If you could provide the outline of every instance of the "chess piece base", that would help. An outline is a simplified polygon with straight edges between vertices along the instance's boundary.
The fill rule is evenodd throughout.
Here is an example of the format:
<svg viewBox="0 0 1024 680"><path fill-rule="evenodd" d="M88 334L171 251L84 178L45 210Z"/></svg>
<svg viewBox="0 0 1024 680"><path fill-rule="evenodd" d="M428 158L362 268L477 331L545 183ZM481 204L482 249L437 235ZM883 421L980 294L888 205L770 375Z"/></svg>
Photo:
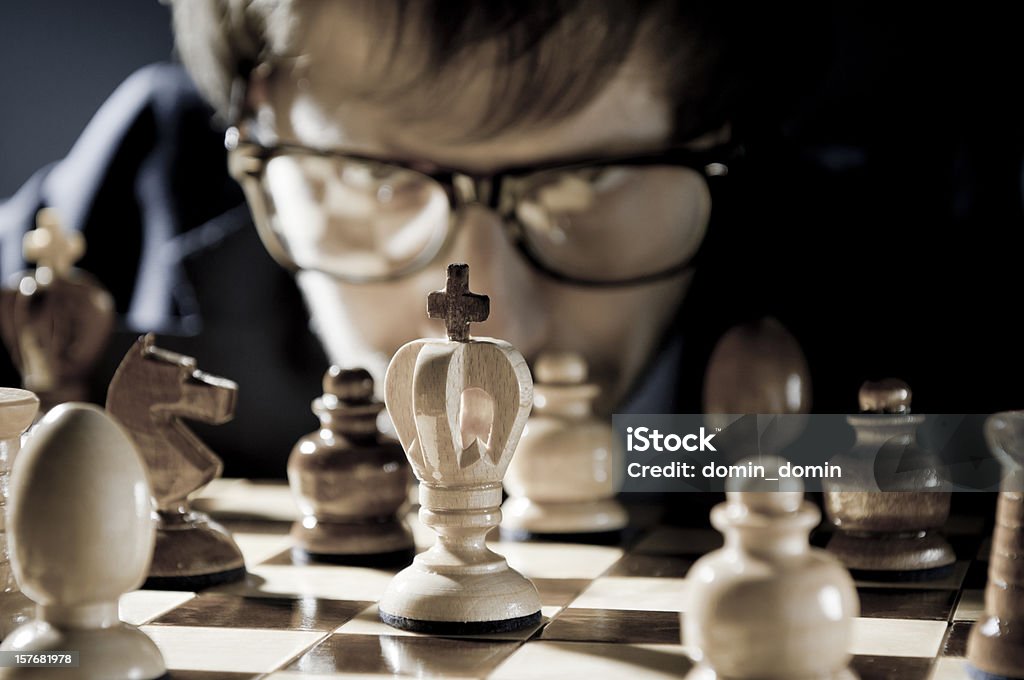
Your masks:
<svg viewBox="0 0 1024 680"><path fill-rule="evenodd" d="M533 614L517 618L494 621L453 622L445 621L424 621L395 616L380 612L381 621L394 628L420 633L434 635L479 635L511 632L539 625L541 621L541 611Z"/></svg>
<svg viewBox="0 0 1024 680"><path fill-rule="evenodd" d="M183 506L176 510L159 511L153 560L144 587L148 589L172 590L191 589L242 580L246 574L244 559L239 549L227 530L204 514Z"/></svg>
<svg viewBox="0 0 1024 680"><path fill-rule="evenodd" d="M58 628L41 621L33 621L10 633L0 650L39 653L76 650L80 652L78 668L67 667L35 668L29 667L5 668L4 680L94 680L99 677L108 680L154 680L168 677L161 653L153 641L134 626L122 623L104 628Z"/></svg>
<svg viewBox="0 0 1024 680"><path fill-rule="evenodd" d="M413 554L414 546L412 533L406 522L390 517L358 521L324 521L308 516L292 525L291 536L295 547L306 554L338 558L342 560L348 557L356 558L403 552Z"/></svg>
<svg viewBox="0 0 1024 680"><path fill-rule="evenodd" d="M420 554L412 564L394 577L379 603L380 618L384 623L403 630L439 634L476 634L488 632L507 632L539 624L541 604L536 588L529 580L510 568L475 570L471 573L454 573L450 570L440 573L425 568ZM505 564L503 559L493 565Z"/></svg>
<svg viewBox="0 0 1024 680"><path fill-rule="evenodd" d="M623 506L614 499L607 499L573 502L541 502L525 497L511 497L502 505L502 531L514 536L521 534L539 535L550 534L578 534L618 532L628 525L628 514Z"/></svg>
<svg viewBox="0 0 1024 680"><path fill-rule="evenodd" d="M872 580L928 580L948 576L956 561L956 555L951 546L942 535L934 532L922 532L902 534L880 534L837 532L827 545L828 551L841 560L856 578Z"/></svg>
<svg viewBox="0 0 1024 680"><path fill-rule="evenodd" d="M976 680L1024 680L1024 630L1019 626L1008 625L991 616L981 618L973 627L968 640L967 654L972 677Z"/></svg>
<svg viewBox="0 0 1024 680"><path fill-rule="evenodd" d="M735 678L722 675L719 674L709 667L704 665L697 665L685 676L685 680L748 680L744 678ZM799 677L790 675L780 676L776 679L778 680L859 680L859 676L853 670L847 669L836 674L808 676ZM763 676L763 680L776 680L770 676Z"/></svg>

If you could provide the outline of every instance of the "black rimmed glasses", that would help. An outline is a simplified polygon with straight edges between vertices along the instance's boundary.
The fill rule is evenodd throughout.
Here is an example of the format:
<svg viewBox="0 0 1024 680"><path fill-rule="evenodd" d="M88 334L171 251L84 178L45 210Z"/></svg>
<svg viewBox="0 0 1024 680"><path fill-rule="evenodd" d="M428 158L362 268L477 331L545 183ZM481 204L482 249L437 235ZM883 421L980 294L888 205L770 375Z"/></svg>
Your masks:
<svg viewBox="0 0 1024 680"><path fill-rule="evenodd" d="M702 241L710 208L710 183L728 173L728 164L741 153L738 147L718 147L705 151L673 149L659 153L512 168L483 176L450 169L420 169L409 163L288 144L265 147L243 138L235 127L226 136L231 173L243 185L261 238L274 259L291 270L318 270L350 284L392 281L422 270L441 255L456 232L461 207L478 203L501 216L510 240L530 264L553 279L582 286L624 286L651 282L678 274L688 268Z"/></svg>

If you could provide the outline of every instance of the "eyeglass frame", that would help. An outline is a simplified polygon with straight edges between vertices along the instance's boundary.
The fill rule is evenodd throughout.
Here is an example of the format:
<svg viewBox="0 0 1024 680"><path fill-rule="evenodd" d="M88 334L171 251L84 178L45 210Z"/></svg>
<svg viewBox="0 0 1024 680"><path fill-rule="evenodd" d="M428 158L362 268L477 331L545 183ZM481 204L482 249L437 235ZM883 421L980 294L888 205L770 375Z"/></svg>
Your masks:
<svg viewBox="0 0 1024 680"><path fill-rule="evenodd" d="M570 171L603 166L664 166L685 167L700 173L711 191L711 179L727 176L731 164L743 156L743 147L734 143L726 143L702 150L675 147L656 152L511 166L495 173L471 173L452 168L433 166L429 171L417 163L335 150L328 150L291 143L279 143L267 146L245 138L238 126L230 126L225 135L225 147L228 151L229 173L241 183L246 179L255 182L264 202L269 199L262 185L262 176L269 161L278 156L297 155L337 159L392 167L426 176L442 188L449 202L449 221L444 238L435 250L425 251L408 264L389 274L362 277L341 275L335 272L297 265L281 238L269 224L270 220L263 206L249 206L260 213L253 215L257 232L274 260L291 272L318 271L343 282L355 285L398 281L425 269L443 253L457 233L460 209L472 205L480 205L499 215L506 236L524 259L537 271L558 282L588 288L611 288L644 285L676 276L690 268L701 251L704 241L691 255L675 265L654 273L615 280L589 279L566 274L550 267L532 250L520 220L515 214L515 196L502 191L508 182L545 172Z"/></svg>

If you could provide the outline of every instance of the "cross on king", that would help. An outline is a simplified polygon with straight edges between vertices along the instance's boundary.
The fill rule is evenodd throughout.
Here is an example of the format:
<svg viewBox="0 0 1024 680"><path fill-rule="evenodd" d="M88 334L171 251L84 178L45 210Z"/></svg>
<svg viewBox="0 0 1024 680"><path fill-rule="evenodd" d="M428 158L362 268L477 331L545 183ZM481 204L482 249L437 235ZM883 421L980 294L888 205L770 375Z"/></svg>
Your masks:
<svg viewBox="0 0 1024 680"><path fill-rule="evenodd" d="M469 324L485 321L489 314L489 296L469 292L469 268L467 264L449 264L447 270L447 279L445 289L432 292L427 297L427 313L429 318L444 319L448 338L453 341L469 342Z"/></svg>

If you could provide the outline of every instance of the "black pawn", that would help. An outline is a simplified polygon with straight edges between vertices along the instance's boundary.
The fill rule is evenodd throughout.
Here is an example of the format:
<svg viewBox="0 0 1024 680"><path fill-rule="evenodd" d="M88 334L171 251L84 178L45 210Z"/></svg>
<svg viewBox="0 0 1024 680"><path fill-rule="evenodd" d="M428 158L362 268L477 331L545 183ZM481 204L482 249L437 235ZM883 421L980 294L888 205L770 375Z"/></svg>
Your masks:
<svg viewBox="0 0 1024 680"><path fill-rule="evenodd" d="M343 369L333 365L325 374L323 381L324 394L312 402L312 410L322 423L320 429L299 439L289 457L288 475L302 518L293 525L294 556L297 560L380 566L408 564L414 553L414 543L409 527L399 514L407 499L410 474L403 449L397 441L382 434L376 420L384 404L374 399L374 380L364 369Z"/></svg>

